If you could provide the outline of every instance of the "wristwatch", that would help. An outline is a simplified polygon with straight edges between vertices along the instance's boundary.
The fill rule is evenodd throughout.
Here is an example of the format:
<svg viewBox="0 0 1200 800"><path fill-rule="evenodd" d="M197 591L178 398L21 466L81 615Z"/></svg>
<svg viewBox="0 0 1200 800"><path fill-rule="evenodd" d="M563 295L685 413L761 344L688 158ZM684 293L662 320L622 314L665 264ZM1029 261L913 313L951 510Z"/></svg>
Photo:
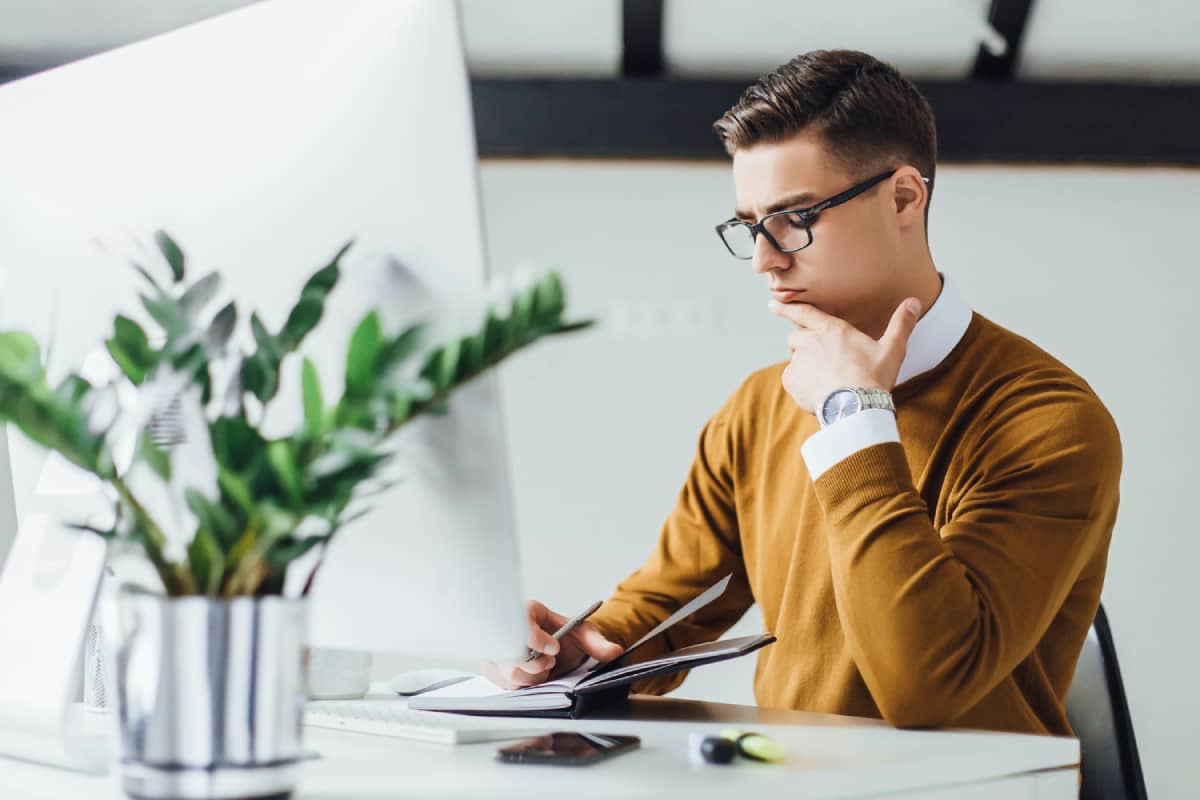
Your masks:
<svg viewBox="0 0 1200 800"><path fill-rule="evenodd" d="M842 419L867 409L882 409L896 412L891 393L880 389L849 388L844 387L835 390L826 397L818 410L817 416L821 427L825 428Z"/></svg>

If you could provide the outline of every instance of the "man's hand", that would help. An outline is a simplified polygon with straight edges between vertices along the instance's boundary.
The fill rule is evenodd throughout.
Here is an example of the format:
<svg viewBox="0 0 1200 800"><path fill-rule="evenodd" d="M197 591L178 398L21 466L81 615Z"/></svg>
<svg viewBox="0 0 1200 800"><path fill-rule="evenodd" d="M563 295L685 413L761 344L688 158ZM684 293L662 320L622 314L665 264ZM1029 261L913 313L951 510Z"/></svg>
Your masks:
<svg viewBox="0 0 1200 800"><path fill-rule="evenodd" d="M484 675L497 685L510 689L538 684L574 670L589 656L602 663L615 659L623 653L623 648L605 637L596 626L589 622L583 622L559 641L553 639L551 634L567 622L568 618L548 609L539 602L529 601L526 606L529 629L527 646L543 655L527 662L495 663L489 662L484 665Z"/></svg>
<svg viewBox="0 0 1200 800"><path fill-rule="evenodd" d="M792 360L783 374L783 386L801 408L813 414L831 392L842 387L879 389L889 391L894 388L910 337L921 312L920 300L908 298L896 309L883 336L877 341L846 322L807 304L783 304L773 300L768 304L771 312L792 321L798 328L787 337Z"/></svg>

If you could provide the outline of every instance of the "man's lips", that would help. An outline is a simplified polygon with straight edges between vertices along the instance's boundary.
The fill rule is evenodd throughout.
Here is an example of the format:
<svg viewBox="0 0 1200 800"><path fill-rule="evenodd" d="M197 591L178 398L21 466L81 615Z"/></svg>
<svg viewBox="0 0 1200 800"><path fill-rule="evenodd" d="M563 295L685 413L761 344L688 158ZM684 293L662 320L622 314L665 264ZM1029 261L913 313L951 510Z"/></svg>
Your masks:
<svg viewBox="0 0 1200 800"><path fill-rule="evenodd" d="M771 289L770 292L774 300L784 304L793 302L799 298L807 291L802 289L797 290L787 289Z"/></svg>

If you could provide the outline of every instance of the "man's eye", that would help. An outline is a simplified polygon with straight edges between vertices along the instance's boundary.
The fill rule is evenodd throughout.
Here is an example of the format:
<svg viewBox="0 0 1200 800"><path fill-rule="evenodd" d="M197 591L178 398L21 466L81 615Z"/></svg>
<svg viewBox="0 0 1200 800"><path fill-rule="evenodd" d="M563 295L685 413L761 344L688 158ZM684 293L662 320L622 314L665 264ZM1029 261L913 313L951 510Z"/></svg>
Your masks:
<svg viewBox="0 0 1200 800"><path fill-rule="evenodd" d="M789 213L786 218L790 226L794 228L804 228L812 224L815 219L815 216L803 213Z"/></svg>

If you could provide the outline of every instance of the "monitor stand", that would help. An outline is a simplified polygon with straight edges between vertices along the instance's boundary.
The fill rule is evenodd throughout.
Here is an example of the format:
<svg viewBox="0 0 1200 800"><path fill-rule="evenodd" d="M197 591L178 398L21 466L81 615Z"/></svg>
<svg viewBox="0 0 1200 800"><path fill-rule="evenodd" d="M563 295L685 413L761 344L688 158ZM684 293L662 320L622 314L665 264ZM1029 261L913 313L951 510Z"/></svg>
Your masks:
<svg viewBox="0 0 1200 800"><path fill-rule="evenodd" d="M0 754L86 772L105 772L109 764L109 716L87 711L76 701L85 641L105 566L107 544L96 535L69 529L48 514L26 514L0 576L0 714Z"/></svg>

